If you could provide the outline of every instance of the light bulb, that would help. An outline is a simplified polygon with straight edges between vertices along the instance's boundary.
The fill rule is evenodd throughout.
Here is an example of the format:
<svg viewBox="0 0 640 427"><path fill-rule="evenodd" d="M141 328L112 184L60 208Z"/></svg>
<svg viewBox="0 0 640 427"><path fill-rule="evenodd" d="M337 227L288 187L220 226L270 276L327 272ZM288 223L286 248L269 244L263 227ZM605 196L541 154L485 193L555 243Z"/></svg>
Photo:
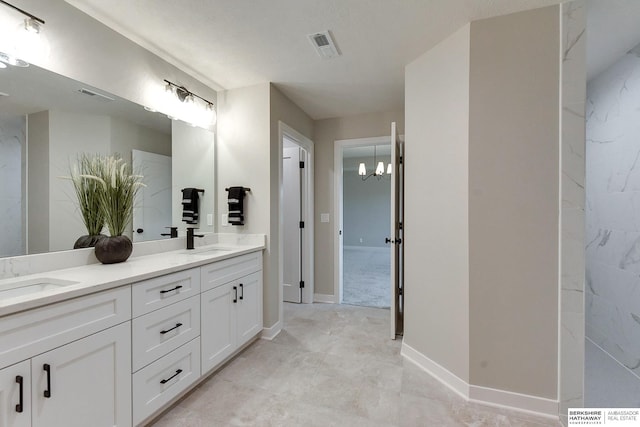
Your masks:
<svg viewBox="0 0 640 427"><path fill-rule="evenodd" d="M26 18L17 28L15 32L14 45L14 51L9 53L10 56L15 56L16 59L28 62L33 62L37 63L47 59L50 53L50 48L49 43L44 33L42 24L34 19L30 18Z"/></svg>

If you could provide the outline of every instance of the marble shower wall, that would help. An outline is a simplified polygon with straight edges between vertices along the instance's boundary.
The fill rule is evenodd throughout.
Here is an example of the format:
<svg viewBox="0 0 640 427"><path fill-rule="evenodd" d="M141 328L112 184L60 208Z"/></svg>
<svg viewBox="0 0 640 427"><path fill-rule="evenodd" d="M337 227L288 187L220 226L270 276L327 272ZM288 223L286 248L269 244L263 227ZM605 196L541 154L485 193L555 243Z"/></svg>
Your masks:
<svg viewBox="0 0 640 427"><path fill-rule="evenodd" d="M582 0L562 4L562 55L561 168L561 278L560 301L561 313L560 324L560 380L559 395L561 420L567 425L567 408L583 407L584 333L584 287L585 265L584 245L585 197L585 111L586 85L586 43L585 39L586 3Z"/></svg>
<svg viewBox="0 0 640 427"><path fill-rule="evenodd" d="M586 318L587 336L635 374L640 376L640 44L610 68L589 82L587 93L587 209L586 240L587 272L586 283Z"/></svg>
<svg viewBox="0 0 640 427"><path fill-rule="evenodd" d="M24 223L22 193L23 185L22 172L24 161L26 130L26 120L24 116L14 116L0 115L0 122L0 247L0 257L20 255L25 254Z"/></svg>

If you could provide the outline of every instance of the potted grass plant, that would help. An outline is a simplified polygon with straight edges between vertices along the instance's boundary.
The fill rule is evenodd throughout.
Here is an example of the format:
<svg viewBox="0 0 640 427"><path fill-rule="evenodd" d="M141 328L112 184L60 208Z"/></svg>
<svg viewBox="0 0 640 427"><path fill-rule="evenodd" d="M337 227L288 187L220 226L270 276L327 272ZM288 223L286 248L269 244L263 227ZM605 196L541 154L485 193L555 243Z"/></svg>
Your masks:
<svg viewBox="0 0 640 427"><path fill-rule="evenodd" d="M111 264L126 261L133 251L132 243L128 236L124 235L126 228L132 221L134 199L140 187L145 185L142 182L143 177L132 172L131 168L120 156L116 155L104 156L97 155L94 159L97 165L93 175L85 175L86 178L97 183L97 198L100 211L104 218L104 222L110 235L97 241L95 245L95 254L97 259L104 264Z"/></svg>
<svg viewBox="0 0 640 427"><path fill-rule="evenodd" d="M78 207L84 224L88 234L79 237L74 244L74 249L83 248L94 247L97 241L107 236L101 233L105 223L105 218L101 209L98 195L99 191L99 182L87 177L96 175L98 171L98 163L96 158L85 153L78 154L77 163L70 170L70 177L68 177L72 182L78 202Z"/></svg>

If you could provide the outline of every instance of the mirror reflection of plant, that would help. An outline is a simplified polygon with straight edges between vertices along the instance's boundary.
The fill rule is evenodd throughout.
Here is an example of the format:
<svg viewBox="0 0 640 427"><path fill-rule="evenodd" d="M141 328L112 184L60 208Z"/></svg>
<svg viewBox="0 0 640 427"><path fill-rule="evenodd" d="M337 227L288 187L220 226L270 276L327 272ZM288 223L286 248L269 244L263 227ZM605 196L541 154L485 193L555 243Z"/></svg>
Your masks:
<svg viewBox="0 0 640 427"><path fill-rule="evenodd" d="M70 168L70 176L78 201L78 205L82 218L84 224L90 237L100 235L105 223L104 211L100 208L100 198L98 197L100 189L100 183L94 179L90 179L89 176L97 176L99 172L99 165L96 156L83 153L79 153L76 164Z"/></svg>
<svg viewBox="0 0 640 427"><path fill-rule="evenodd" d="M142 182L143 176L132 173L130 166L124 162L120 155L95 156L97 169L94 174L83 176L97 183L97 196L101 212L105 219L105 223L111 236L120 236L124 233L126 226L132 221L134 199L140 187L145 185Z"/></svg>

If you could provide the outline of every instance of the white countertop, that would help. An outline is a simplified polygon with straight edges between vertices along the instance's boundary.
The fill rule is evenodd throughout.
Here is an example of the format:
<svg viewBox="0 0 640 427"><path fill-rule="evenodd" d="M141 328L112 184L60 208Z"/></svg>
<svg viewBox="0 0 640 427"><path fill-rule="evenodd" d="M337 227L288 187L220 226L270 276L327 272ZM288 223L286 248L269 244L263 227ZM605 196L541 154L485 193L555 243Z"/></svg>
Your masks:
<svg viewBox="0 0 640 427"><path fill-rule="evenodd" d="M247 242L242 244L218 243L206 246L201 246L192 251L183 249L133 257L122 263L114 264L92 264L0 280L0 317L21 311L137 282L143 280L179 271L208 264L213 262L265 249L264 243ZM2 298L2 289L12 288L17 283L44 281L42 279L52 279L52 281L72 281L77 283L14 297ZM226 250L207 252L208 250L207 249L221 248Z"/></svg>

